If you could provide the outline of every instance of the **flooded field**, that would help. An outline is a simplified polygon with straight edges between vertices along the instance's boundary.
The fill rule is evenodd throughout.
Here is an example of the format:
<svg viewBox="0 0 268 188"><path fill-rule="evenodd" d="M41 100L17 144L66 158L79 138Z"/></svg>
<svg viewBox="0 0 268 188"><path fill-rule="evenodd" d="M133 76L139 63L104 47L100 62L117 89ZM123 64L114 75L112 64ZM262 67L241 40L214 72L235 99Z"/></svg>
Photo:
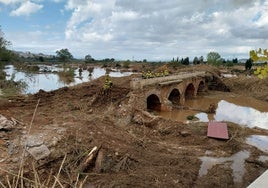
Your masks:
<svg viewBox="0 0 268 188"><path fill-rule="evenodd" d="M265 128L263 129L268 129L268 107L267 102L261 101L251 98L233 95L229 93L216 92L215 94L210 94L206 96L198 96L191 100L186 100L184 107L185 106L189 107L192 109L201 109L199 110L181 110L175 109L170 112L159 112L159 115L165 118L185 122L187 122L187 116L193 116L197 117L200 121L204 122L213 121L227 121L231 122L236 123L243 126ZM216 114L209 114L199 111L204 111L207 110L210 104L214 103L217 105Z"/></svg>
<svg viewBox="0 0 268 188"><path fill-rule="evenodd" d="M28 94L28 93L32 94L37 92L41 89L45 91L49 91L57 89L63 87L67 86L71 86L96 79L106 74L106 69L98 67L94 67L93 72L90 74L88 70L84 70L80 73L78 68L75 69L75 75L72 82L68 83L61 79L57 73L58 71L62 71L64 69L61 67L53 66L39 65L40 71L40 73L28 73L18 70L15 69L13 65L9 65L5 67L5 72L8 74L7 79L14 79L14 81L20 81L20 80L26 83L27 84L27 88L23 91L23 94ZM108 73L112 77L119 77L126 76L132 74L132 72L121 72L117 70L113 70Z"/></svg>

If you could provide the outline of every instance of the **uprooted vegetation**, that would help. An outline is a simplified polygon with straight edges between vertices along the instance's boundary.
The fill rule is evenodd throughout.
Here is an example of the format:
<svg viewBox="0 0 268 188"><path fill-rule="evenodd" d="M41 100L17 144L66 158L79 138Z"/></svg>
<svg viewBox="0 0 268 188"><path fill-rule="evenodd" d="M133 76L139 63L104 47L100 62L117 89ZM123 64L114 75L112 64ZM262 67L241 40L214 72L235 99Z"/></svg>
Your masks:
<svg viewBox="0 0 268 188"><path fill-rule="evenodd" d="M206 123L198 122L186 124L182 122L167 120L138 109L132 109L127 96L131 92L129 82L135 75L122 78L111 78L114 84L109 95L100 95L100 91L104 82L104 77L91 82L68 88L63 88L50 92L40 91L33 95L9 98L9 102L1 102L0 113L9 120L14 122L10 128L0 126L0 185L4 187L127 187L203 187L211 185L219 187L246 187L268 167L268 163L258 161L257 157L266 154L254 147L247 145L244 140L248 135L261 133L268 135L267 131L261 130L244 128L234 124L228 123L230 140L226 141L208 138L206 135L207 131ZM200 177L199 172L202 161L198 158L209 154L215 157L229 157L242 150L247 150L251 152L250 156L245 162L245 173L241 182L235 182L232 175L231 163L215 165L207 174Z"/></svg>

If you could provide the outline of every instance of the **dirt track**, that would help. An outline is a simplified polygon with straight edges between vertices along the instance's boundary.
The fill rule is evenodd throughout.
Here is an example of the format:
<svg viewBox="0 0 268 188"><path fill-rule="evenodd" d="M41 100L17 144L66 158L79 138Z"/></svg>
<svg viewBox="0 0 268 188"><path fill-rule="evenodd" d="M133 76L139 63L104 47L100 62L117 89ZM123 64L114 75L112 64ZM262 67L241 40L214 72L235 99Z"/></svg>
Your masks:
<svg viewBox="0 0 268 188"><path fill-rule="evenodd" d="M21 161L24 144L28 138L42 140L42 144L46 146L51 153L43 159L37 161L27 152L23 160L24 168L24 177L36 181L37 173L41 183L50 188L55 179L52 175L56 176L60 168L61 170L59 180L63 186L75 187L76 183L81 184L85 177L84 187L246 187L268 168L268 161L264 162L257 160L259 156L267 154L245 143L244 138L249 135L254 134L268 135L268 131L243 128L228 122L230 140L226 141L207 138L207 123L194 123L187 124L163 119L155 116L152 122L145 112L132 110L126 96L130 92L129 83L131 76L124 78L112 78L114 85L109 96L98 95L104 82L104 78L99 79L70 88L64 88L50 92L41 91L37 94L26 97L20 97L12 98L7 101L1 101L0 108L0 114L8 118L15 118L19 122L9 131L0 130L0 182L7 186L6 174L12 180L12 172L16 174ZM233 172L231 166L232 162L215 165L203 176L198 175L202 163L200 157L206 156L215 157L229 157L241 151L249 151L250 155L244 162L246 168L240 181L236 181L233 177ZM242 85L249 82L238 81L230 79L223 79L233 92L241 92ZM94 146L99 148L91 163L84 168L83 163ZM267 93L267 89L262 89L263 94L256 97L265 101ZM24 179L25 186L29 186L34 183ZM268 83L257 80L253 83L262 84ZM253 89L248 96L254 96ZM81 176L77 182L77 174Z"/></svg>

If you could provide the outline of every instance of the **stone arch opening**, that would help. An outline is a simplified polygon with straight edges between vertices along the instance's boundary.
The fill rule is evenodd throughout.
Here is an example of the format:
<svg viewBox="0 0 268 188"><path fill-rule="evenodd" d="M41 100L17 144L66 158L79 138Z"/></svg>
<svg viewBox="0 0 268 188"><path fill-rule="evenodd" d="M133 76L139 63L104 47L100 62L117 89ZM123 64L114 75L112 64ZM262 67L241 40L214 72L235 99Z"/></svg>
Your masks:
<svg viewBox="0 0 268 188"><path fill-rule="evenodd" d="M193 84L191 82L187 87L185 91L185 99L190 99L194 98L195 89Z"/></svg>
<svg viewBox="0 0 268 188"><path fill-rule="evenodd" d="M161 104L160 100L158 96L154 94L153 94L147 97L147 108L148 110L157 111L161 111Z"/></svg>
<svg viewBox="0 0 268 188"><path fill-rule="evenodd" d="M205 91L205 83L202 81L201 81L198 86L197 94L200 95L201 93Z"/></svg>
<svg viewBox="0 0 268 188"><path fill-rule="evenodd" d="M173 89L169 95L168 100L172 102L172 104L174 104L179 105L180 103L180 93L178 89Z"/></svg>

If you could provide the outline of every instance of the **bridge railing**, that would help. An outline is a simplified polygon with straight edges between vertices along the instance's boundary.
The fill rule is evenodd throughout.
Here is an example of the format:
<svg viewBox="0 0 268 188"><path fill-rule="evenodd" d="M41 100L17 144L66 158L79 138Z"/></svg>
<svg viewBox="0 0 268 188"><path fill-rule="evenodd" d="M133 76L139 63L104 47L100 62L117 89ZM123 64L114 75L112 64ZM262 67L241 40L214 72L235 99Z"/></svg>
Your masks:
<svg viewBox="0 0 268 188"><path fill-rule="evenodd" d="M196 72L192 73L184 72L179 74L162 77L151 78L147 79L137 78L132 79L130 83L130 86L132 90L141 89L146 86L156 84L163 82L165 82L175 80L181 80L192 77L201 76L205 76L205 72L201 71Z"/></svg>

